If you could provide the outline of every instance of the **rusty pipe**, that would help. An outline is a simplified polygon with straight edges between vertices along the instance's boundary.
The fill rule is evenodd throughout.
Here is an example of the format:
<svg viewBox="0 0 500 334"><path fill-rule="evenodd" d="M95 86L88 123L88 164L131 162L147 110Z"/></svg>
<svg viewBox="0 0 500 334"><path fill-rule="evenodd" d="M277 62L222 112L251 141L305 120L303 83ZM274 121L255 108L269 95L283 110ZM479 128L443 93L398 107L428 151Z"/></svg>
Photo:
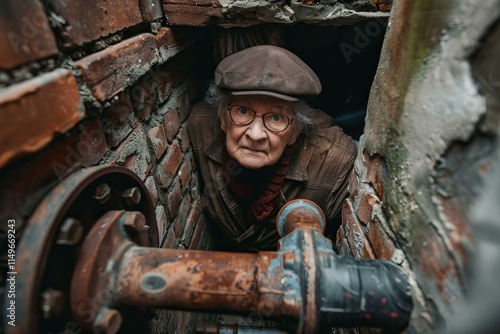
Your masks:
<svg viewBox="0 0 500 334"><path fill-rule="evenodd" d="M142 233L146 223L137 212L111 211L104 215L90 232L83 245L73 278L71 290L72 310L75 319L82 327L103 332L107 322L101 319L114 319L113 328L119 328L116 310L125 305L142 306L159 306L171 309L212 311L233 313L244 312L258 312L269 318L281 318L289 331L296 333L318 333L326 328L334 326L342 327L373 326L401 330L407 325L411 308L411 297L406 279L397 266L387 261L356 260L348 257L337 256L333 253L330 241L322 235L325 224L324 214L314 203L303 200L296 200L285 205L279 214L277 222L280 235L279 252L239 253L162 249L140 247L129 238L130 233ZM110 324L107 333L115 333Z"/></svg>

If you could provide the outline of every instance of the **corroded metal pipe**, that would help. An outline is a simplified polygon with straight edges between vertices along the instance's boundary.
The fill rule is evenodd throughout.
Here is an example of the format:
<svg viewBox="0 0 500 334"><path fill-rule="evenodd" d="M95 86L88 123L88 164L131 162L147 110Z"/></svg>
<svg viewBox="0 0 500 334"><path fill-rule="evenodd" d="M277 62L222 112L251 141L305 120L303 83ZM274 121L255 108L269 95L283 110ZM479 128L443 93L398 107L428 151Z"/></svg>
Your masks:
<svg viewBox="0 0 500 334"><path fill-rule="evenodd" d="M322 235L326 221L322 212L314 203L304 200L295 200L284 206L278 215L277 225L282 238L279 242L279 252L238 253L164 249L141 247L129 239L129 233L141 234L146 222L139 212L111 211L104 215L89 234L82 248L72 281L72 309L75 320L85 328L107 333L115 333L122 320L117 309L126 305L156 307L181 310L199 310L231 313L257 312L269 318L280 318L288 331L295 333L318 333L326 328L334 326L350 327L363 326L375 326L402 330L407 325L411 306L411 298L406 280L397 266L389 262L362 260L336 256L332 251L331 242Z"/></svg>

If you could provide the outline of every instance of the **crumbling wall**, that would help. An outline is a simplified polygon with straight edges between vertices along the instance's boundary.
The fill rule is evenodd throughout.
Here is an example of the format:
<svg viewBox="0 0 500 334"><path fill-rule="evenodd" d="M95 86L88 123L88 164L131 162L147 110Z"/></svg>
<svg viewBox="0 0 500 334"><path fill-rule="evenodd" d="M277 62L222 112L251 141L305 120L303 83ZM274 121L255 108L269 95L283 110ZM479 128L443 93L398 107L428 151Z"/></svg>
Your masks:
<svg viewBox="0 0 500 334"><path fill-rule="evenodd" d="M500 28L500 2L496 0L483 1L480 7L474 7L474 1L410 1L402 0L394 3L377 73L371 92L364 133L350 186L350 196L343 208L344 221L338 236L338 245L342 252L359 257L391 259L406 268L413 286L415 308L409 331L418 333L446 328L449 319L454 316L455 305L467 295L470 283L479 273L471 274L471 259L475 252L475 230L471 227L469 212L484 191L485 178L493 167L499 132L500 77L498 40Z"/></svg>

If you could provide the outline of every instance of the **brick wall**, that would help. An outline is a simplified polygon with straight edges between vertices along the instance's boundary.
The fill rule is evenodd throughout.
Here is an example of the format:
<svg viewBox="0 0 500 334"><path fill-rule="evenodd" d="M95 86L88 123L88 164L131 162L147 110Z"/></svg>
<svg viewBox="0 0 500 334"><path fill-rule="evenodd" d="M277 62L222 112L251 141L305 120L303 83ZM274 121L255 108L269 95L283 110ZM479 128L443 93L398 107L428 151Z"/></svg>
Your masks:
<svg viewBox="0 0 500 334"><path fill-rule="evenodd" d="M161 247L204 250L210 247L210 239L201 213L197 175L186 127L186 119L193 103L201 98L203 87L213 66L210 56L210 38L205 32L191 28L167 28L160 1L132 1L123 6L123 1L59 1L4 1L0 13L0 116L0 220L15 219L19 236L32 211L47 192L65 177L79 168L96 165L120 165L131 169L144 181L153 198ZM151 333L186 331L193 327L197 316L191 313L156 311L151 323ZM5 232L3 223L0 229Z"/></svg>

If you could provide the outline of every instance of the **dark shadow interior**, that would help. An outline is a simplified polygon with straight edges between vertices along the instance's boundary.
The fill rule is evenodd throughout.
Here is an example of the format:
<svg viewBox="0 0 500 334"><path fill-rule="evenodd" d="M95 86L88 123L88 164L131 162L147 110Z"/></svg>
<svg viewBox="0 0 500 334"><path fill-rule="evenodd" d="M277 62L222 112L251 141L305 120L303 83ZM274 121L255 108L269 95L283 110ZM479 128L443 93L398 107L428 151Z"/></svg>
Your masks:
<svg viewBox="0 0 500 334"><path fill-rule="evenodd" d="M332 116L338 125L342 127L346 133L357 140L363 132L367 105L369 94L378 63L387 20L377 20L361 22L353 26L327 27L313 25L299 24L284 28L283 32L286 48L295 53L309 65L320 78L323 88L322 93L316 98L312 100L311 104L321 109Z"/></svg>

